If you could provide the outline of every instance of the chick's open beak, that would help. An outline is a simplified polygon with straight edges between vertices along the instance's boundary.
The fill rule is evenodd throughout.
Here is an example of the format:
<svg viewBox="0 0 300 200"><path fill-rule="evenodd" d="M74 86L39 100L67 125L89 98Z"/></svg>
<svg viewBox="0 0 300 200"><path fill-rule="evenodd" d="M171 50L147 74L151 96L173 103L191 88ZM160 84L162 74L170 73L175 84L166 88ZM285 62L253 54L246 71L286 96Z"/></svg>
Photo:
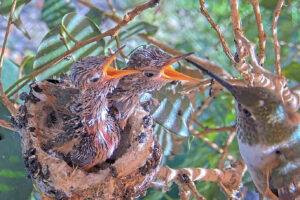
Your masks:
<svg viewBox="0 0 300 200"><path fill-rule="evenodd" d="M180 60L184 59L194 53L188 53L183 55L171 58L169 62L161 69L161 77L165 79L174 80L182 80L195 81L199 81L199 79L194 78L176 71L172 66L172 64Z"/></svg>
<svg viewBox="0 0 300 200"><path fill-rule="evenodd" d="M124 76L136 73L141 73L140 71L136 70L117 70L114 68L110 66L110 65L117 56L125 46L126 45L124 45L113 54L105 60L104 66L104 70L105 76L107 79L120 78Z"/></svg>

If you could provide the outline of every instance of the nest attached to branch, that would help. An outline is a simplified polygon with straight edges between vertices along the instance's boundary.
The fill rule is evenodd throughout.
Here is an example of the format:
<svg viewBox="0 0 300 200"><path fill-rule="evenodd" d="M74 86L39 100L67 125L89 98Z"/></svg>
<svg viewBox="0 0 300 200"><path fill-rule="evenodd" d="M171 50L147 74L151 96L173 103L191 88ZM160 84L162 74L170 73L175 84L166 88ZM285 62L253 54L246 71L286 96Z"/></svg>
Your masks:
<svg viewBox="0 0 300 200"><path fill-rule="evenodd" d="M22 149L26 168L29 174L37 188L42 194L55 199L133 199L144 193L149 186L155 174L158 170L161 159L161 149L153 133L153 120L147 111L140 108L130 117L124 130L121 134L121 143L112 158L113 162L106 162L94 168L89 172L69 166L65 161L47 153L42 149L36 136L38 124L37 117L41 114L38 113L36 107L42 106L42 102L36 101L33 95L29 94L27 102L19 110L19 114L14 122L19 127L22 138ZM35 113L30 112L35 111Z"/></svg>

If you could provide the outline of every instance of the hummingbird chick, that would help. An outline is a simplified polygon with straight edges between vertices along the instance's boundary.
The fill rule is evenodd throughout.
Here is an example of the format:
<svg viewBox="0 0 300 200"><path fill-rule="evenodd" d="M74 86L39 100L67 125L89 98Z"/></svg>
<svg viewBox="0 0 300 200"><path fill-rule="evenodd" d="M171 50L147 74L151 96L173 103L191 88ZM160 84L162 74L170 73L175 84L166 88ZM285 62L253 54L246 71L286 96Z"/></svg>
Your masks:
<svg viewBox="0 0 300 200"><path fill-rule="evenodd" d="M268 198L273 199L290 199L300 199L300 120L299 113L290 110L286 104L276 95L275 91L262 87L245 87L234 85L217 75L205 69L192 61L186 60L196 67L213 78L228 90L235 97L237 118L236 125L239 148L241 155L247 166L249 172L255 185L259 192Z"/></svg>
<svg viewBox="0 0 300 200"><path fill-rule="evenodd" d="M36 119L35 133L43 150L65 160L71 166L82 168L87 170L111 157L113 153L118 146L120 138L119 126L115 119L108 114L108 111L106 95L116 87L120 78L128 74L140 73L136 70L117 70L109 66L115 57L120 53L119 49L116 53L108 57L100 56L88 57L74 63L71 69L70 75L64 76L62 80L51 80L34 83L31 87L31 92L38 100L33 107L28 101L26 105L30 109L29 111Z"/></svg>
<svg viewBox="0 0 300 200"><path fill-rule="evenodd" d="M143 49L138 50L131 55L125 69L138 70L142 72L126 76L120 79L119 84L113 92L108 94L109 103L109 107L113 108L117 111L116 118L119 120L122 130L125 126L128 118L132 115L136 108L139 104L139 100L142 95L147 92L159 89L168 83L175 81L183 80L192 81L199 81L198 79L188 76L178 72L173 69L172 64L180 60L184 59L192 54L192 53L185 54L181 56L173 57L154 46L150 46Z"/></svg>

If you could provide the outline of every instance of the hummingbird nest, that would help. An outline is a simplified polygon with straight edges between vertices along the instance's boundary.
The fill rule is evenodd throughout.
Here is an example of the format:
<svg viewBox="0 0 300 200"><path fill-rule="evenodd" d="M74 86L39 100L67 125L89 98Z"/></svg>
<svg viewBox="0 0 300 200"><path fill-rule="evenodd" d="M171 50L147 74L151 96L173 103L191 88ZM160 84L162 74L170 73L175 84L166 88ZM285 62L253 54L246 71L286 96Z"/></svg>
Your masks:
<svg viewBox="0 0 300 200"><path fill-rule="evenodd" d="M154 176L158 170L161 159L161 148L154 135L153 130L153 120L147 111L140 107L129 119L126 126L121 134L121 141L118 148L110 159L100 165L95 167L88 171L70 166L63 160L58 158L54 155L45 152L42 148L36 136L38 124L41 120L41 115L50 115L51 113L43 113L43 104L30 92L26 97L25 105L21 106L15 124L20 130L22 138L22 150L25 161L25 165L30 178L32 178L36 187L41 194L56 199L133 199L144 193L151 183Z"/></svg>

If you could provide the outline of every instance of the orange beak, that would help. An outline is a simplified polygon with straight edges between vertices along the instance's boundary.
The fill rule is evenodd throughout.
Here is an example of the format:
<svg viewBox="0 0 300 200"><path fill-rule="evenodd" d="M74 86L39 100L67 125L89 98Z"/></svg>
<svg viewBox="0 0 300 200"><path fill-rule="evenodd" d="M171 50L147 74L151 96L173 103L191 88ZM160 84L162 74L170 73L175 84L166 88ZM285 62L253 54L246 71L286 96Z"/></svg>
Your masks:
<svg viewBox="0 0 300 200"><path fill-rule="evenodd" d="M194 53L188 53L183 55L171 58L169 62L161 69L161 78L172 80L182 80L195 81L199 81L199 79L194 78L181 73L176 71L172 66L172 64L180 60L184 59Z"/></svg>
<svg viewBox="0 0 300 200"><path fill-rule="evenodd" d="M117 56L125 46L126 45L124 45L114 53L114 54L107 58L104 64L104 68L103 69L105 74L105 78L108 79L120 78L124 76L136 73L141 73L140 71L136 70L117 70L114 68L110 66L110 65Z"/></svg>

